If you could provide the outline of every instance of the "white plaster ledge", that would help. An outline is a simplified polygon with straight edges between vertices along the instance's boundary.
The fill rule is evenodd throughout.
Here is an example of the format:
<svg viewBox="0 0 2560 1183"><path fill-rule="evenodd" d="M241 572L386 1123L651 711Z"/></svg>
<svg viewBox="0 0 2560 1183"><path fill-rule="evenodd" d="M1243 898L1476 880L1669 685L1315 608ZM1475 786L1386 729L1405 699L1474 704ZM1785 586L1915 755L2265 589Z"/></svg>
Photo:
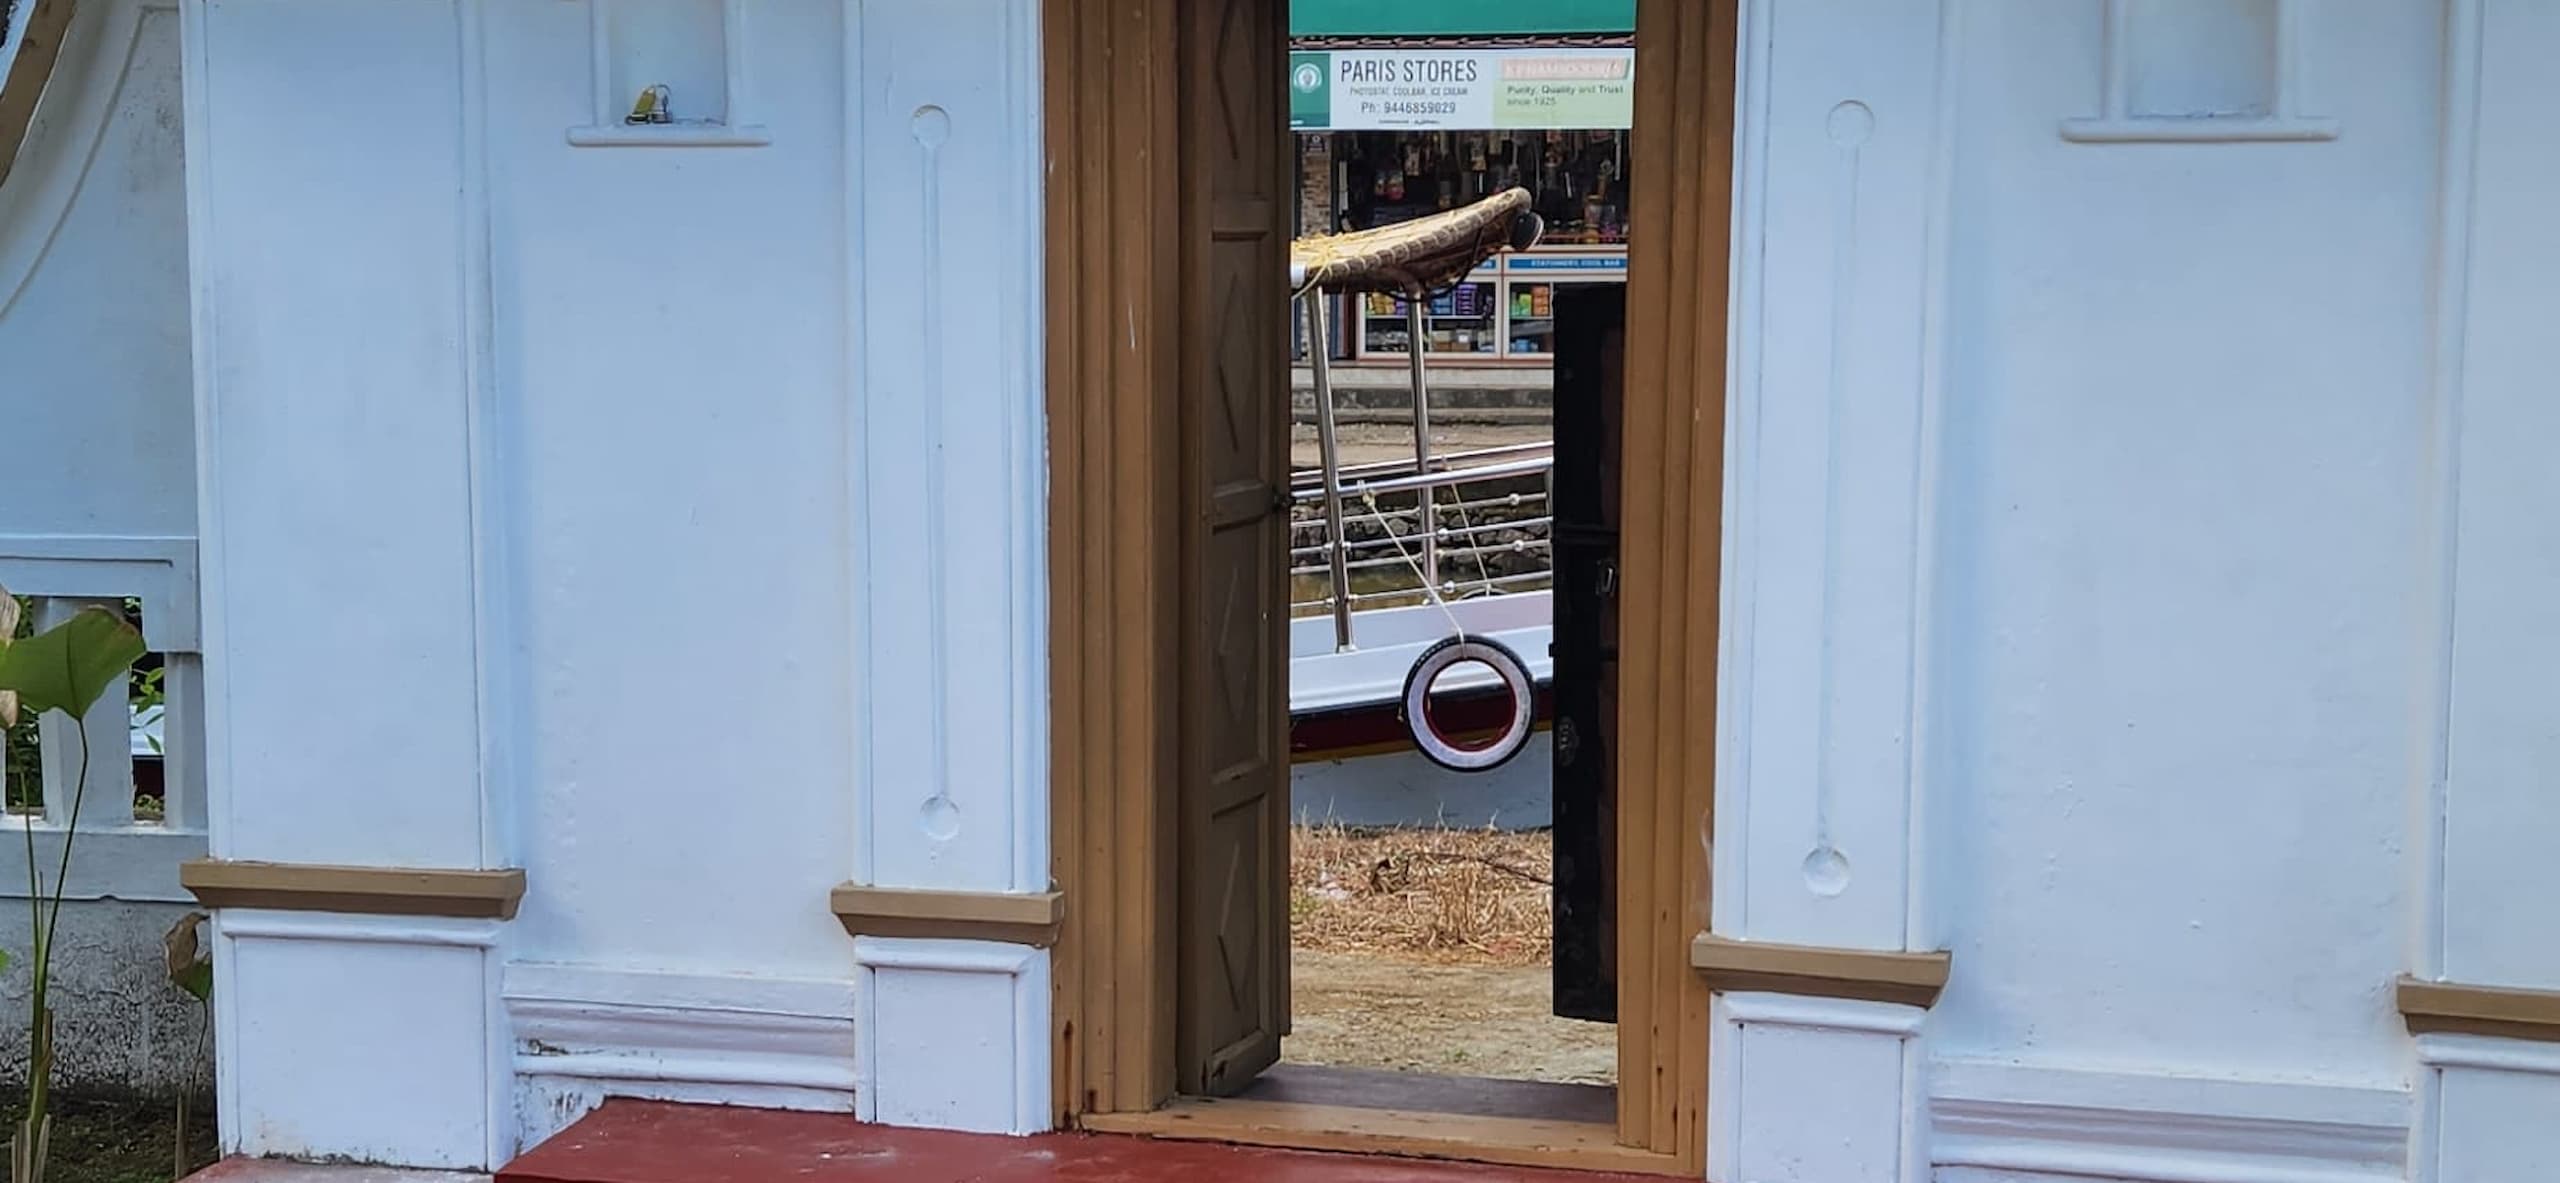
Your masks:
<svg viewBox="0 0 2560 1183"><path fill-rule="evenodd" d="M113 899L131 902L195 903L195 896L180 884L180 864L205 856L208 838L202 832L143 824L105 828L81 827L66 897L75 900ZM22 815L0 821L0 900L25 898L28 820ZM57 827L38 824L33 835L38 867L50 876L60 864L65 831Z"/></svg>
<svg viewBox="0 0 2560 1183"><path fill-rule="evenodd" d="M761 125L728 126L724 125L679 123L638 125L602 124L573 127L566 134L567 143L580 147L657 147L732 148L769 146L773 140L769 130Z"/></svg>
<svg viewBox="0 0 2560 1183"><path fill-rule="evenodd" d="M2061 124L2061 137L2067 141L2083 143L2234 143L2257 142L2323 142L2337 139L2341 131L2337 119L2293 116L2289 117L2139 117L2072 119Z"/></svg>
<svg viewBox="0 0 2560 1183"><path fill-rule="evenodd" d="M186 1183L489 1183L491 1176L479 1173L434 1171L374 1166L300 1163L282 1160L230 1158L189 1177Z"/></svg>
<svg viewBox="0 0 2560 1183"><path fill-rule="evenodd" d="M2466 1068L2560 1077L2560 1044L2477 1035L2449 1034L2422 1034L2416 1039L2419 1062L2433 1068Z"/></svg>
<svg viewBox="0 0 2560 1183"><path fill-rule="evenodd" d="M559 965L520 964L507 969L503 993L517 1049L512 1066L520 1075L603 1081L769 1087L851 1093L856 1086L853 982L671 974Z"/></svg>
<svg viewBox="0 0 2560 1183"><path fill-rule="evenodd" d="M2035 1068L1988 1061L1946 1061L1932 1066L1930 1159L1933 1165L2164 1183L2380 1183L2404 1180L2413 1107L2409 1092L2385 1087Z"/></svg>
<svg viewBox="0 0 2560 1183"><path fill-rule="evenodd" d="M142 627L151 648L161 653L200 653L202 646L197 543L192 537L35 534L0 534L0 579L17 595L64 597L136 597L142 601Z"/></svg>
<svg viewBox="0 0 2560 1183"><path fill-rule="evenodd" d="M1865 1000L1733 991L1722 996L1722 1018L1732 1024L1771 1026L1813 1030L1826 1030L1909 1038L1919 1034L1927 1012L1919 1007Z"/></svg>

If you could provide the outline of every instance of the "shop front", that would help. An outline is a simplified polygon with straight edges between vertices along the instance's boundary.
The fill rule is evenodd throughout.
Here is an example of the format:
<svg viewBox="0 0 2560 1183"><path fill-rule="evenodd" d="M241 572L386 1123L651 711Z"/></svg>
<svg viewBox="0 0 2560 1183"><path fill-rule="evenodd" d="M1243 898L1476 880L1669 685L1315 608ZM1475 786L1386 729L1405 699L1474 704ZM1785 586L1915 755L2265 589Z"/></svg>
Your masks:
<svg viewBox="0 0 2560 1183"><path fill-rule="evenodd" d="M1388 6L1328 0L1297 0L1292 11L1291 115L1300 166L1299 234L1364 229L1451 209L1512 186L1529 190L1548 230L1539 248L1491 261L1426 307L1421 347L1435 362L1550 365L1553 351L1552 302L1559 284L1624 283L1626 272L1628 129L1633 111L1633 0L1437 0ZM1404 364L1413 334L1402 299L1374 295L1336 306L1329 348L1344 361Z"/></svg>

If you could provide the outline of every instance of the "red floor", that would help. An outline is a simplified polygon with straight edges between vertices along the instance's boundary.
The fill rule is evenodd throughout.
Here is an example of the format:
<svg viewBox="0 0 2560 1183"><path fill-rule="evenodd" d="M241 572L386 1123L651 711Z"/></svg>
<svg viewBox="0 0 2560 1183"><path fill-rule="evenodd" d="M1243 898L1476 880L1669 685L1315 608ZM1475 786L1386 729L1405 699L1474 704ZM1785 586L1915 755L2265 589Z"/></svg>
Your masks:
<svg viewBox="0 0 2560 1183"><path fill-rule="evenodd" d="M866 1126L843 1116L615 1100L503 1169L498 1183L761 1183L768 1180L819 1183L895 1180L905 1183L1102 1183L1155 1180L1214 1181L1218 1183L1446 1183L1459 1180L1534 1183L1601 1183L1633 1177L1343 1155L1275 1151L1201 1143L1071 1134L1019 1139Z"/></svg>

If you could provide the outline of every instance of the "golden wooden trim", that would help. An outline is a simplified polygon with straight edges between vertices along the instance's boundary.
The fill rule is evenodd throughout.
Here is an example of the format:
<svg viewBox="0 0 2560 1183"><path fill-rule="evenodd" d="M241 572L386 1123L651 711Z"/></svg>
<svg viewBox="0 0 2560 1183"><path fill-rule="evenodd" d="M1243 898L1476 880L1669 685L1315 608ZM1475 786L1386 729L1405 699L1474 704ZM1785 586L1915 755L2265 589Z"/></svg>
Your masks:
<svg viewBox="0 0 2560 1183"><path fill-rule="evenodd" d="M5 77L0 79L0 183L5 183L30 130L33 115L53 75L76 7L72 0L20 0L34 5L21 35L21 41Z"/></svg>
<svg viewBox="0 0 2560 1183"><path fill-rule="evenodd" d="M1369 1109L1260 1100L1229 1100L1184 1097L1155 1112L1085 1116L1080 1125L1088 1131L1342 1153L1390 1155L1539 1168L1681 1176L1693 1174L1678 1155L1654 1153L1618 1145L1610 1124Z"/></svg>
<svg viewBox="0 0 2560 1183"><path fill-rule="evenodd" d="M1733 939L1703 933L1692 940L1689 961L1712 991L1759 991L1891 1003L1922 1007L1932 1006L1944 987L1952 961L1947 952L1913 953L1786 945Z"/></svg>
<svg viewBox="0 0 2560 1183"><path fill-rule="evenodd" d="M862 936L990 940L1046 948L1056 943L1064 913L1063 894L1054 891L1042 893L998 893L884 888L847 883L831 890L830 906L849 935Z"/></svg>
<svg viewBox="0 0 2560 1183"><path fill-rule="evenodd" d="M1638 0L1629 207L1638 214L1630 245L1624 356L1621 480L1617 823L1617 938L1619 1141L1677 1158L1693 1177L1704 1170L1710 991L1682 954L1691 936L1709 927L1708 837L1712 832L1720 575L1737 12L1735 0Z"/></svg>
<svg viewBox="0 0 2560 1183"><path fill-rule="evenodd" d="M208 907L510 920L515 916L527 884L523 869L484 870L403 868L198 859L180 865L180 883Z"/></svg>
<svg viewBox="0 0 2560 1183"><path fill-rule="evenodd" d="M2412 1034L2471 1034L2544 1042L2560 1042L2560 990L2481 986L2403 976L2397 983L2397 1006Z"/></svg>
<svg viewBox="0 0 2560 1183"><path fill-rule="evenodd" d="M1042 0L1044 37L1046 372L1049 490L1052 845L1056 885L1075 900L1053 952L1053 1102L1060 1118L1151 1110L1173 1093L1176 805L1182 550L1181 399L1182 271L1197 184L1186 183L1179 52L1182 8L1217 9L1216 0ZM1706 835L1711 832L1736 34L1737 0L1639 0L1632 207L1641 212L1630 246L1623 469L1618 926L1620 1141L1698 1174L1704 1170L1709 991L1684 954L1690 937L1708 927Z"/></svg>
<svg viewBox="0 0 2560 1183"><path fill-rule="evenodd" d="M1055 885L1075 900L1052 953L1053 1105L1059 1113L1144 1111L1171 1097L1174 1086L1174 808L1179 565L1179 244L1167 228L1179 224L1176 0L1043 0L1047 452L1049 463L1051 830Z"/></svg>

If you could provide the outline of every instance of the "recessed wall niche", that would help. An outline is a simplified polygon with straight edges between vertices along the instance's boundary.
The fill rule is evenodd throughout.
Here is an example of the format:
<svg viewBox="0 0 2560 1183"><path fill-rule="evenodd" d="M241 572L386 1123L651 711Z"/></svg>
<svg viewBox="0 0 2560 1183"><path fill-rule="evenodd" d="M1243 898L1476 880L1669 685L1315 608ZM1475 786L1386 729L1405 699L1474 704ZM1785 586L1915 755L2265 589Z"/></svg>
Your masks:
<svg viewBox="0 0 2560 1183"><path fill-rule="evenodd" d="M2101 115L2063 121L2063 138L2082 142L2328 140L2338 135L2335 120L2302 115L2298 95L2301 0L2101 0L2103 27L2100 68Z"/></svg>
<svg viewBox="0 0 2560 1183"><path fill-rule="evenodd" d="M770 143L769 133L749 119L745 102L743 0L588 0L594 94L591 123L568 131L569 142L583 146L754 146Z"/></svg>

